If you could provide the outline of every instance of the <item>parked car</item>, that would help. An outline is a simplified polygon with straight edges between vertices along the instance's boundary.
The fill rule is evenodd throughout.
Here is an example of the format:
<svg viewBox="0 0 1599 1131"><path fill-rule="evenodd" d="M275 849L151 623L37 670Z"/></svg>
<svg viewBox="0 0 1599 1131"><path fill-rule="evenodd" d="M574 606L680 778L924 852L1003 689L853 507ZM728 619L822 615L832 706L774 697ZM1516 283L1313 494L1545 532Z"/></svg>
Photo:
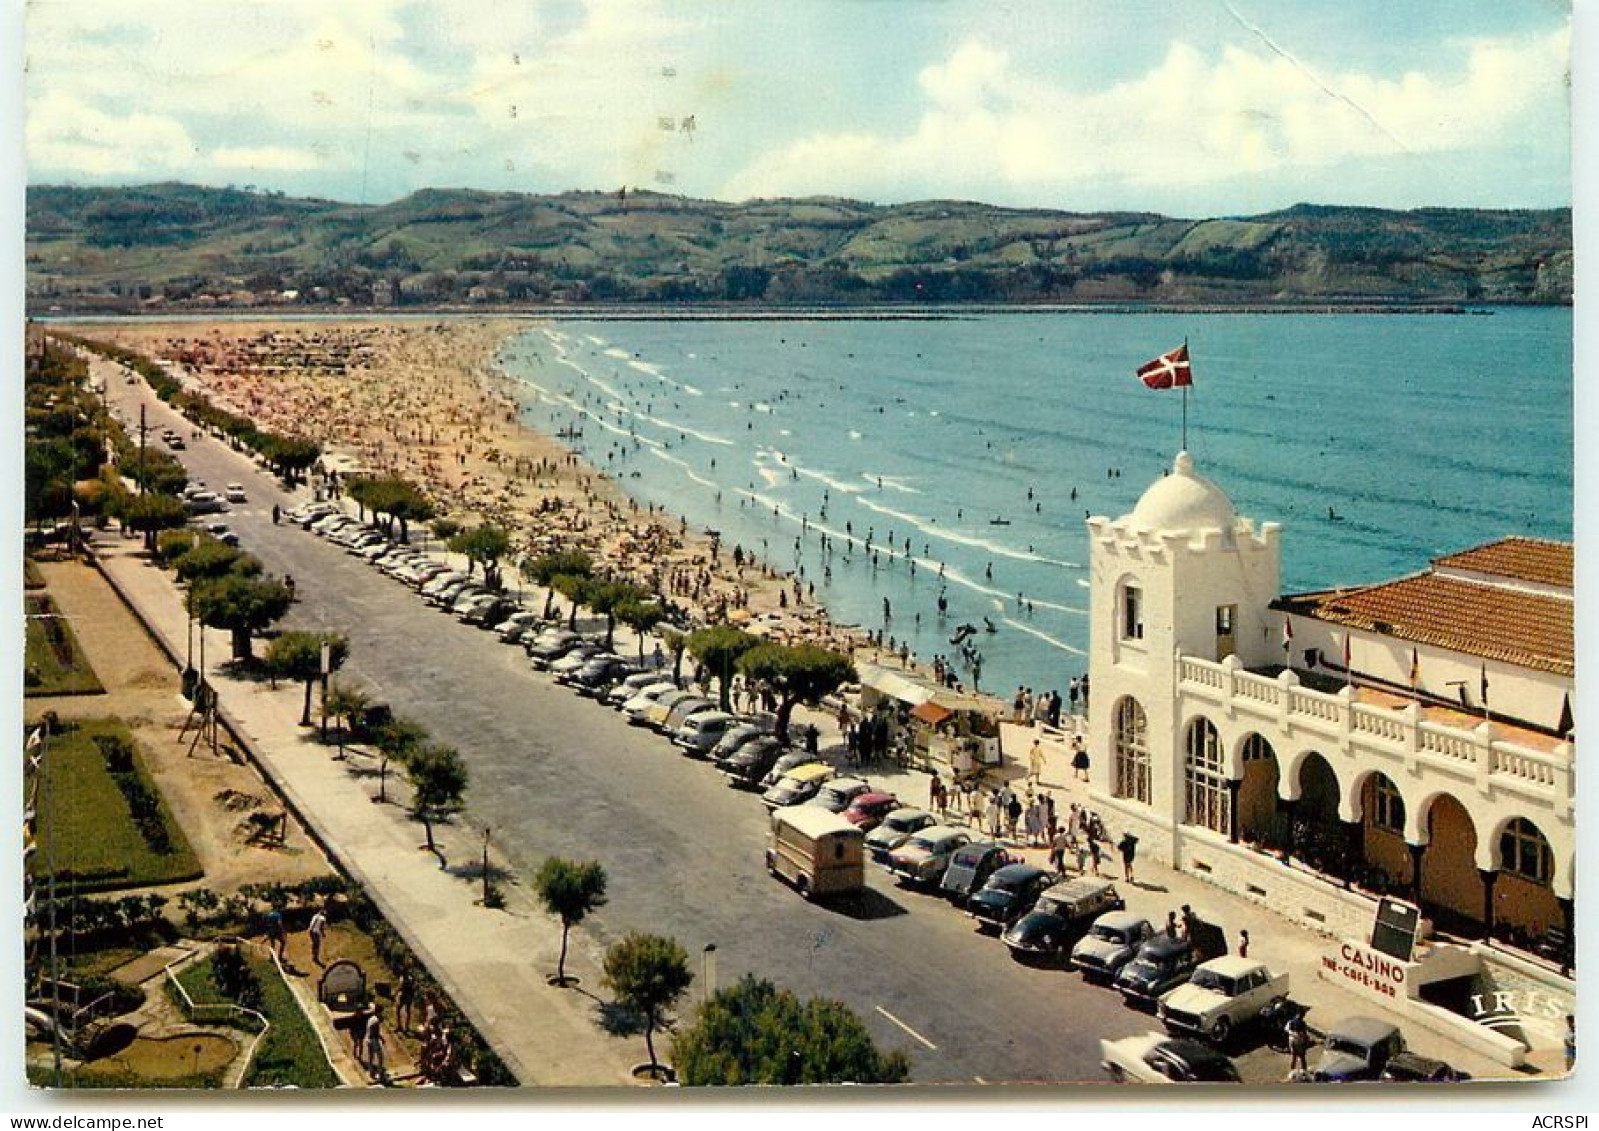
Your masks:
<svg viewBox="0 0 1599 1131"><path fill-rule="evenodd" d="M1016 861L1004 846L990 841L974 841L963 846L955 853L940 883L940 894L958 906L964 906L969 898L985 884L994 871Z"/></svg>
<svg viewBox="0 0 1599 1131"><path fill-rule="evenodd" d="M1122 968L1154 934L1154 928L1146 918L1123 909L1100 915L1073 947L1070 961L1088 980L1111 981Z"/></svg>
<svg viewBox="0 0 1599 1131"><path fill-rule="evenodd" d="M495 596L479 585L472 582L455 590L447 601L441 603L441 607L446 608L451 615L459 616L479 600L486 597L491 598Z"/></svg>
<svg viewBox="0 0 1599 1131"><path fill-rule="evenodd" d="M576 633L569 630L559 629L539 635L528 645L526 650L532 666L536 669L543 670L575 648L588 642Z"/></svg>
<svg viewBox="0 0 1599 1131"><path fill-rule="evenodd" d="M513 602L503 594L488 593L479 596L464 608L457 608L456 617L464 623L481 626L495 622L502 618L508 610L515 607Z"/></svg>
<svg viewBox="0 0 1599 1131"><path fill-rule="evenodd" d="M676 685L668 681L662 681L648 685L623 705L622 712L628 722L643 725L642 716L651 708L656 705L657 700L665 696L680 693Z"/></svg>
<svg viewBox="0 0 1599 1131"><path fill-rule="evenodd" d="M693 757L705 758L727 732L738 725L738 719L733 715L717 710L708 710L688 717L673 733L673 742Z"/></svg>
<svg viewBox="0 0 1599 1131"><path fill-rule="evenodd" d="M1175 937L1161 931L1143 945L1136 956L1122 967L1115 980L1115 985L1129 1005L1153 1010L1163 994L1188 980L1199 963L1216 955L1203 953L1194 940Z"/></svg>
<svg viewBox="0 0 1599 1131"><path fill-rule="evenodd" d="M226 485L225 490L225 497L228 502L233 503L243 503L247 501L247 495L243 485L236 483L231 483Z"/></svg>
<svg viewBox="0 0 1599 1131"><path fill-rule="evenodd" d="M967 911L978 923L980 929L998 932L1029 911L1042 892L1055 878L1054 872L1026 863L1017 863L1004 866L993 873L983 887L971 896L967 904Z"/></svg>
<svg viewBox="0 0 1599 1131"><path fill-rule="evenodd" d="M1261 961L1228 955L1208 960L1199 966L1188 981L1163 995L1158 1006L1159 1017L1175 1035L1196 1037L1224 1045L1233 1032L1255 1021L1266 1007L1286 997L1289 991L1289 976L1285 973L1273 975Z"/></svg>
<svg viewBox="0 0 1599 1131"><path fill-rule="evenodd" d="M1229 1059L1210 1046L1196 1041L1172 1038L1162 1033L1152 1031L1140 1036L1133 1036L1114 1041L1100 1041L1102 1067L1114 1083L1238 1083L1240 1079L1237 1069Z"/></svg>
<svg viewBox="0 0 1599 1131"><path fill-rule="evenodd" d="M761 781L762 788L772 786L791 769L803 764L819 760L816 756L803 749L798 749L785 752L776 760Z"/></svg>
<svg viewBox="0 0 1599 1131"><path fill-rule="evenodd" d="M607 692L604 698L607 705L620 709L631 699L647 687L658 684L664 684L670 687L676 687L671 678L655 670L636 673L625 678L618 684Z"/></svg>
<svg viewBox="0 0 1599 1131"><path fill-rule="evenodd" d="M1394 1057L1407 1050L1401 1031L1394 1025L1378 1019L1356 1016L1341 1021L1327 1029L1321 1054L1312 1076L1317 1082L1345 1082L1377 1080Z"/></svg>
<svg viewBox="0 0 1599 1131"><path fill-rule="evenodd" d="M422 585L420 591L424 599L431 601L449 587L457 587L466 584L469 580L465 574L457 571L447 571L438 574Z"/></svg>
<svg viewBox="0 0 1599 1131"><path fill-rule="evenodd" d="M772 809L803 804L816 794L824 783L834 775L833 767L824 763L810 762L796 767L783 776L780 780L763 794L763 803Z"/></svg>
<svg viewBox="0 0 1599 1131"><path fill-rule="evenodd" d="M380 537L356 551L358 555L370 563L375 564L381 559L394 553L399 547L385 537Z"/></svg>
<svg viewBox="0 0 1599 1131"><path fill-rule="evenodd" d="M228 510L227 504L213 492L201 491L189 496L184 502L184 506L188 513L197 515L201 514L220 513Z"/></svg>
<svg viewBox="0 0 1599 1131"><path fill-rule="evenodd" d="M321 502L307 504L289 511L286 516L291 521L305 529L310 529L316 522L329 517L342 514L339 509L334 503Z"/></svg>
<svg viewBox="0 0 1599 1131"><path fill-rule="evenodd" d="M866 833L865 844L866 850L873 862L887 866L891 852L902 845L918 832L937 824L937 818L927 810L911 807L902 807L890 811L875 828Z"/></svg>
<svg viewBox="0 0 1599 1131"><path fill-rule="evenodd" d="M689 690L674 689L662 695L658 696L641 712L629 716L629 721L659 731L676 706L680 703L691 701L708 705L710 701Z"/></svg>
<svg viewBox="0 0 1599 1131"><path fill-rule="evenodd" d="M717 710L717 706L714 700L698 696L692 696L674 704L661 721L658 728L663 734L672 735L691 717Z"/></svg>
<svg viewBox="0 0 1599 1131"><path fill-rule="evenodd" d="M613 683L634 671L634 662L619 656L603 654L591 658L580 668L567 676L564 682L576 690L581 695L592 697L600 695Z"/></svg>
<svg viewBox="0 0 1599 1131"><path fill-rule="evenodd" d="M530 627L540 623L538 614L530 610L519 609L512 612L494 627L498 637L504 642L515 642Z"/></svg>
<svg viewBox="0 0 1599 1131"><path fill-rule="evenodd" d="M1071 948L1102 914L1121 910L1125 905L1114 884L1106 879L1092 876L1058 880L1046 887L1032 908L1019 918L1004 932L1003 940L1014 955L1056 959L1069 955Z"/></svg>
<svg viewBox="0 0 1599 1131"><path fill-rule="evenodd" d="M851 777L841 777L830 780L809 803L842 814L856 798L870 791L870 785L865 780Z"/></svg>
<svg viewBox="0 0 1599 1131"><path fill-rule="evenodd" d="M955 826L935 825L921 830L889 854L889 870L907 885L933 887L939 884L955 852L971 840L970 831Z"/></svg>
<svg viewBox="0 0 1599 1131"><path fill-rule="evenodd" d="M719 763L718 768L727 776L729 784L737 788L760 789L762 779L776 762L783 756L785 749L775 736L764 735L742 745L729 757Z"/></svg>
<svg viewBox="0 0 1599 1131"><path fill-rule="evenodd" d="M856 796L843 812L843 816L865 832L875 829L889 813L902 808L900 801L894 794L876 790L869 790Z"/></svg>
<svg viewBox="0 0 1599 1131"><path fill-rule="evenodd" d="M419 590L436 578L449 571L447 566L439 562L430 560L402 566L395 572L395 576L403 582Z"/></svg>
<svg viewBox="0 0 1599 1131"><path fill-rule="evenodd" d="M1392 1055L1382 1070L1380 1080L1398 1082L1448 1083L1460 1082L1470 1079L1469 1075L1454 1068L1446 1062L1405 1050Z"/></svg>
<svg viewBox="0 0 1599 1131"><path fill-rule="evenodd" d="M740 722L723 733L709 753L709 757L719 765L734 754L745 744L770 733L769 729L759 724L746 722Z"/></svg>
<svg viewBox="0 0 1599 1131"><path fill-rule="evenodd" d="M546 669L558 680L579 670L591 660L606 655L615 655L607 651L603 643L598 641L581 640L559 657L549 662Z"/></svg>

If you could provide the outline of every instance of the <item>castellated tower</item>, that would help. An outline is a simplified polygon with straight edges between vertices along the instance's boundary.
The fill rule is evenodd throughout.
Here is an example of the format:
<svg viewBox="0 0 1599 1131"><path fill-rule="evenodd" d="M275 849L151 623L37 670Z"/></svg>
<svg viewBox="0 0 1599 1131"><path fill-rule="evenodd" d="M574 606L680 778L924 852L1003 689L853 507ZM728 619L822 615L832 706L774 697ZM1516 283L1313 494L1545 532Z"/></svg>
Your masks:
<svg viewBox="0 0 1599 1131"><path fill-rule="evenodd" d="M1215 662L1234 655L1247 668L1283 662L1283 651L1267 606L1280 593L1280 524L1267 522L1257 531L1249 520L1238 515L1225 493L1196 470L1187 451L1177 454L1172 470L1147 489L1131 513L1115 520L1099 516L1088 519L1091 561L1090 710L1091 792L1112 828L1131 828L1140 837L1141 849L1167 861L1178 857L1180 826L1185 816L1185 719L1179 715L1179 658L1185 655Z"/></svg>

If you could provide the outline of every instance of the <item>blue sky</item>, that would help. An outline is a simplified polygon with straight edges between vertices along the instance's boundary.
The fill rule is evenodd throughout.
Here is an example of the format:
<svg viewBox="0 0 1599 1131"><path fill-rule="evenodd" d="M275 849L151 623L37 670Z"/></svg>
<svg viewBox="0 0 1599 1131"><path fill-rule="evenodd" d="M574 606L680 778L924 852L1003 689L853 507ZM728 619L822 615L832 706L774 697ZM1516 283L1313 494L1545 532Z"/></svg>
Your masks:
<svg viewBox="0 0 1599 1131"><path fill-rule="evenodd" d="M37 0L28 7L26 139L31 183L113 184L178 179L377 202L432 185L543 192L628 185L724 199L824 194L888 201L948 197L1074 209L1148 209L1184 215L1249 214L1304 200L1384 206L1550 206L1570 203L1567 6L1547 0L1426 0L1320 3L1249 0L1056 0L1049 2L890 0L719 3L654 0L416 2L412 0Z"/></svg>

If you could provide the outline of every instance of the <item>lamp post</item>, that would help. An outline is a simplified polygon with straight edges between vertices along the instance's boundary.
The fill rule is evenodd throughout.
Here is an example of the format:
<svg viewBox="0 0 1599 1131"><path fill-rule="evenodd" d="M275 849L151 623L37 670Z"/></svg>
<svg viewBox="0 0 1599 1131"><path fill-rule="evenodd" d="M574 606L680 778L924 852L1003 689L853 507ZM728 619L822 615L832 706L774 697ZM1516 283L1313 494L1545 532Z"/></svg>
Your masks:
<svg viewBox="0 0 1599 1131"><path fill-rule="evenodd" d="M708 1001L715 991L717 948L716 943L707 943L702 950L702 1001Z"/></svg>

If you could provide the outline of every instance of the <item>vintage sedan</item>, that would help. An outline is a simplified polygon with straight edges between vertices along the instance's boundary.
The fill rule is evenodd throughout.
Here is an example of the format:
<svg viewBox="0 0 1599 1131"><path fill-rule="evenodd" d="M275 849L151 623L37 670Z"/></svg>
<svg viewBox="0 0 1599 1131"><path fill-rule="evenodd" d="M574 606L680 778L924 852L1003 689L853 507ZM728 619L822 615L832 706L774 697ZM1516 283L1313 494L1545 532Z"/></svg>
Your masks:
<svg viewBox="0 0 1599 1131"><path fill-rule="evenodd" d="M935 824L937 820L933 814L923 809L907 807L894 809L883 818L882 822L865 835L865 847L873 862L886 865L891 852L906 842L916 833Z"/></svg>
<svg viewBox="0 0 1599 1131"><path fill-rule="evenodd" d="M1165 1033L1151 1032L1114 1041L1100 1041L1102 1067L1113 1082L1150 1083L1239 1083L1240 1078L1236 1068L1228 1058L1207 1044L1195 1041L1168 1037Z"/></svg>
<svg viewBox="0 0 1599 1131"><path fill-rule="evenodd" d="M1017 958L1058 959L1065 957L1073 943L1104 913L1121 909L1125 905L1113 882L1103 878L1089 876L1055 881L1041 893L1032 909L1015 921L1004 933L1003 941Z"/></svg>
<svg viewBox="0 0 1599 1131"><path fill-rule="evenodd" d="M855 797L843 813L844 817L857 827L868 832L876 828L888 814L902 807L897 797L891 793L878 790L869 790Z"/></svg>
<svg viewBox="0 0 1599 1131"><path fill-rule="evenodd" d="M1007 865L995 871L981 889L968 900L967 911L978 923L980 929L998 932L1027 913L1043 891L1055 878L1054 873L1026 862Z"/></svg>
<svg viewBox="0 0 1599 1131"><path fill-rule="evenodd" d="M937 887L954 853L971 840L970 830L956 826L936 825L921 830L900 846L889 853L888 869L908 886Z"/></svg>

